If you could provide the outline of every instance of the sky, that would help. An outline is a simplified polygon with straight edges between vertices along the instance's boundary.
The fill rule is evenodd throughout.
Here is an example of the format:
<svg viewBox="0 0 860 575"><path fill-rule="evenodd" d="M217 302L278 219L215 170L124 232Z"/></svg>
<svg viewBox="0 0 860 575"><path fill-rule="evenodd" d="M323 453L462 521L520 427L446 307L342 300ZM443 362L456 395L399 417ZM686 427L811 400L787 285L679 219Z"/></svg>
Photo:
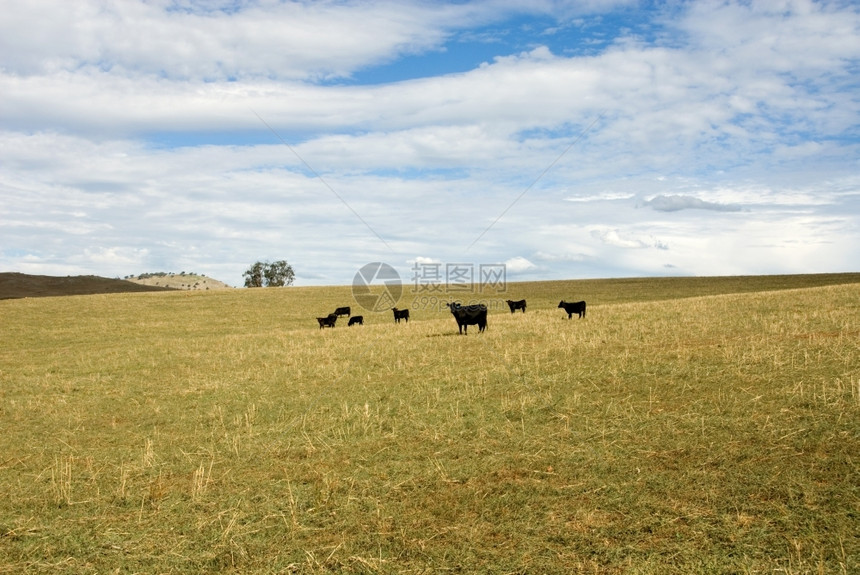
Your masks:
<svg viewBox="0 0 860 575"><path fill-rule="evenodd" d="M460 266L504 268L507 281L627 277L744 275L857 271L860 260L860 6L851 1L683 2L508 0L465 1L85 0L0 0L0 270L33 274L123 277L149 272L200 273L239 287L253 262L287 260L296 271L295 285L348 285L366 264L382 261L415 285Z"/></svg>

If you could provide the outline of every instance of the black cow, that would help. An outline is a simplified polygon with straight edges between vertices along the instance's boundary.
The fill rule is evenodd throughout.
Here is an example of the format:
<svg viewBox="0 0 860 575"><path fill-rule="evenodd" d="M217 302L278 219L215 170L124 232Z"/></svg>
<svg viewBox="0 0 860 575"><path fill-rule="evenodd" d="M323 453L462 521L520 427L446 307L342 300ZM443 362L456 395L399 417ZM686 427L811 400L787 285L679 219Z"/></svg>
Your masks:
<svg viewBox="0 0 860 575"><path fill-rule="evenodd" d="M405 319L408 324L409 318L409 309L402 310L396 309L398 308L393 308L394 319L396 323L400 323L400 319Z"/></svg>
<svg viewBox="0 0 860 575"><path fill-rule="evenodd" d="M351 312L350 307L346 306L348 307L339 307L334 311L334 315L339 316L346 315L348 318L351 314Z"/></svg>
<svg viewBox="0 0 860 575"><path fill-rule="evenodd" d="M330 314L325 317L318 317L317 319L322 330L325 327L331 327L331 328L335 327L335 324L338 317L336 314Z"/></svg>
<svg viewBox="0 0 860 575"><path fill-rule="evenodd" d="M578 314L578 317L581 318L586 315L586 302L582 301L569 303L562 300L559 304L557 308L563 308L568 315L568 319L571 319L574 313Z"/></svg>
<svg viewBox="0 0 860 575"><path fill-rule="evenodd" d="M510 308L512 315L517 309L521 309L524 314L526 307L526 299L517 301L507 300L506 301Z"/></svg>
<svg viewBox="0 0 860 575"><path fill-rule="evenodd" d="M348 326L351 326L355 324L363 325L363 316L359 315L358 316L354 316L349 319Z"/></svg>
<svg viewBox="0 0 860 575"><path fill-rule="evenodd" d="M481 304L462 306L459 302L454 303L446 303L458 324L460 334L467 334L468 325L478 325L479 333L484 331L487 326L487 305Z"/></svg>

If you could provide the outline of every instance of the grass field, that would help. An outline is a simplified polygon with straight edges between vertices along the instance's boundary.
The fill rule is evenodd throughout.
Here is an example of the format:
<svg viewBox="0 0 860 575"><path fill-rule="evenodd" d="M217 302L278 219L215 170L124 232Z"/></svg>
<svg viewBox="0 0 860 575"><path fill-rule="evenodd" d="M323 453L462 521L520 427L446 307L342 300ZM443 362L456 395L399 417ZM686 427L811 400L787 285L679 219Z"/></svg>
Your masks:
<svg viewBox="0 0 860 575"><path fill-rule="evenodd" d="M504 298L529 298L526 314L493 311L487 332L458 336L454 320L424 295L400 303L413 309L410 323L395 325L390 314L364 314L367 325L320 330L315 318L353 301L348 287L265 289L99 295L0 301L0 573L635 573L859 573L860 554L860 274L825 276L604 280L510 284ZM560 299L589 301L586 318L569 320L556 306Z"/></svg>

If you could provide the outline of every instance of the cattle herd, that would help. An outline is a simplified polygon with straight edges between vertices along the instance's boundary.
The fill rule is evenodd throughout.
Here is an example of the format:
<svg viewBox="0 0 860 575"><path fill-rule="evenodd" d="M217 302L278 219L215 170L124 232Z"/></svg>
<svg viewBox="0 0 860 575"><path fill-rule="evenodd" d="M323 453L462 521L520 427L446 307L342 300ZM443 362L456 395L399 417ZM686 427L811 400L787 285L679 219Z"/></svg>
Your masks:
<svg viewBox="0 0 860 575"><path fill-rule="evenodd" d="M338 317L345 315L345 316L349 317L348 326L351 326L356 324L363 325L363 316L359 315L355 316L351 316L351 308L347 306L348 307L339 307L332 313L324 317L317 317L317 320L321 329L328 327L334 328Z"/></svg>
<svg viewBox="0 0 860 575"><path fill-rule="evenodd" d="M464 306L458 302L445 303L450 310L458 325L460 334L467 334L468 325L477 325L480 333L487 328L487 306L483 304L468 305ZM347 326L358 325L363 325L363 315L351 316L350 306L339 307L332 313L324 317L317 317L320 329L328 327L334 328L338 318L345 315L349 318ZM563 309L568 315L568 319L572 318L573 314L577 314L580 319L586 315L586 301L568 302L562 300L557 307ZM523 299L518 301L506 300L512 314L518 309L525 313L527 300ZM409 321L409 309L401 310L393 307L394 322L399 324L402 320Z"/></svg>

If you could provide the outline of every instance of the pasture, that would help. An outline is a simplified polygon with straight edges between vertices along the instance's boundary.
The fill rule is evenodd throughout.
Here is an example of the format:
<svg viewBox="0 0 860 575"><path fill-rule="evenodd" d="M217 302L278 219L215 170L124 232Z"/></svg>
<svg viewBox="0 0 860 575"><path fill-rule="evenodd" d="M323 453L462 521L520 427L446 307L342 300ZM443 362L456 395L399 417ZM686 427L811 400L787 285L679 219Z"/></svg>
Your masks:
<svg viewBox="0 0 860 575"><path fill-rule="evenodd" d="M513 284L490 306L487 331L460 337L450 312L427 294L405 293L400 308L411 307L411 321L395 324L391 312L377 314L358 309L347 287L265 289L97 295L0 301L0 573L641 573L858 573L860 562L860 274L778 277L599 280ZM320 330L316 319L341 305L364 315L365 325ZM570 320L557 306L560 299L588 301L588 317ZM512 315L504 299L528 299L528 311Z"/></svg>

